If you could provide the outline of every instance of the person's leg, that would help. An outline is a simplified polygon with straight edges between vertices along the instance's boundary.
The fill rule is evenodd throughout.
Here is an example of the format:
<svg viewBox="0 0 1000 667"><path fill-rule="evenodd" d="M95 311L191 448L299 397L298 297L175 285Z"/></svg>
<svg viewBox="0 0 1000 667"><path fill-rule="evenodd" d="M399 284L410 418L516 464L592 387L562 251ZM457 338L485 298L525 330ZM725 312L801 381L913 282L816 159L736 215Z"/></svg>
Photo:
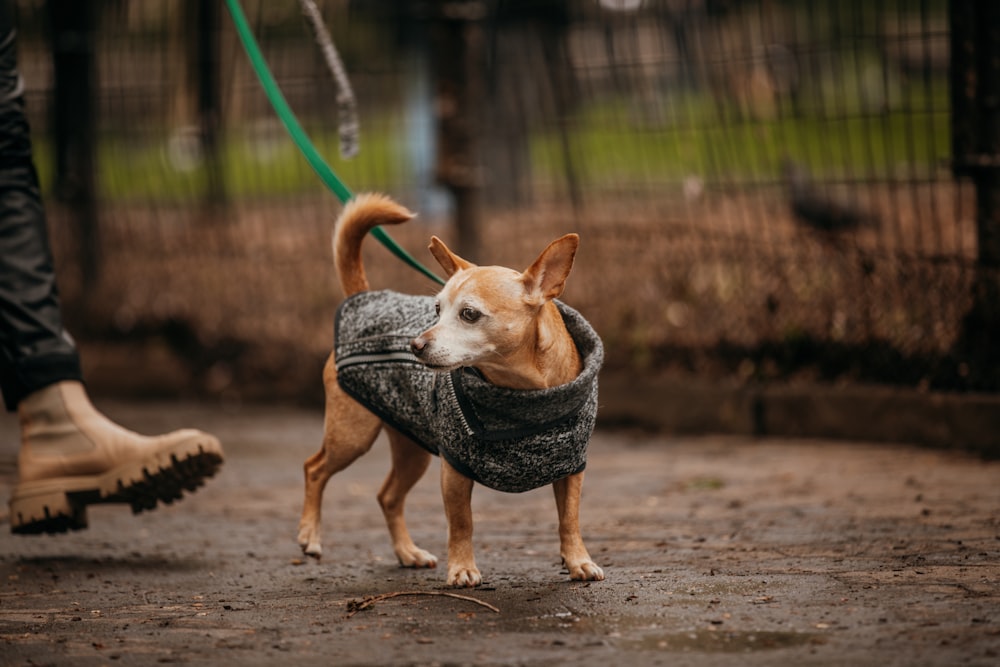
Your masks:
<svg viewBox="0 0 1000 667"><path fill-rule="evenodd" d="M0 0L0 387L7 410L14 410L23 398L34 390L64 379L81 380L80 364L75 346L63 327L44 211L41 202L38 181L33 163L28 125L24 115L23 85L16 66L15 32L9 0Z"/></svg>
<svg viewBox="0 0 1000 667"><path fill-rule="evenodd" d="M222 448L214 436L190 429L154 437L141 436L111 422L94 408L83 386L78 355L71 338L64 332L44 215L25 116L21 81L16 68L15 33L9 0L0 0L0 386L7 410L18 410L21 427L18 482L10 499L11 532L26 534L58 532L87 527L86 506L98 503L129 503L136 512L180 498L184 490L193 491L222 464Z"/></svg>

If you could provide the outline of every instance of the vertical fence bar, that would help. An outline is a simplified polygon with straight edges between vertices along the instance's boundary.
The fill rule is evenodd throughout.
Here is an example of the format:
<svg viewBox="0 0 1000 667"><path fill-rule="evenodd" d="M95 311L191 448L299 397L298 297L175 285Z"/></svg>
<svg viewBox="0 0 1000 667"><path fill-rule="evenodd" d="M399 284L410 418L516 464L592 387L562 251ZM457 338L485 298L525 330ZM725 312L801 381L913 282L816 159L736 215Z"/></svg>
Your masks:
<svg viewBox="0 0 1000 667"><path fill-rule="evenodd" d="M96 116L97 72L95 46L98 7L95 3L66 0L48 0L48 13L53 71L53 95L51 105L51 115L55 139L56 191L72 212L79 240L79 266L84 295L89 294L100 278L101 239L97 200L96 159L97 143Z"/></svg>
<svg viewBox="0 0 1000 667"><path fill-rule="evenodd" d="M973 2L950 2L950 18L952 26L951 65L954 169L958 177L969 177L975 189L977 253L972 305L965 317L957 351L974 387L996 385L995 376L1000 365L1000 347L995 342L1000 339L1000 5L993 0L977 0Z"/></svg>

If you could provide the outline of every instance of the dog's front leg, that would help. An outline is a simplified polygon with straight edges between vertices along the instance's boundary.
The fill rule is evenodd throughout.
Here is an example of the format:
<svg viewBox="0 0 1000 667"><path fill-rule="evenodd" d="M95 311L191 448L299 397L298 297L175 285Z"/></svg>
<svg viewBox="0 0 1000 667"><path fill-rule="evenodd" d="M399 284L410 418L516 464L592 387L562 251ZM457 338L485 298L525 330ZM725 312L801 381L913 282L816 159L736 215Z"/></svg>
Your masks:
<svg viewBox="0 0 1000 667"><path fill-rule="evenodd" d="M448 569L447 584L457 587L474 587L482 584L482 576L475 562L472 542L473 528L471 501L473 481L463 475L442 459L441 464L441 483L443 500L448 524Z"/></svg>
<svg viewBox="0 0 1000 667"><path fill-rule="evenodd" d="M584 473L580 472L557 481L553 485L559 519L559 530L561 557L570 574L571 579L600 581L604 579L604 571L593 562L582 540L579 524L579 509Z"/></svg>

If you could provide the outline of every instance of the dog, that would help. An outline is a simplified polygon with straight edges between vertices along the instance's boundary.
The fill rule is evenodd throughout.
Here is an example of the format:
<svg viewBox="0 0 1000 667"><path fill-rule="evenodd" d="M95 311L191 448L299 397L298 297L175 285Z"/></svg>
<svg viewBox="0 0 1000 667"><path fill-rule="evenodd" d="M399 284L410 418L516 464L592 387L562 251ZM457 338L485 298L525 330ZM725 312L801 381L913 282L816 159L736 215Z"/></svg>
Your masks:
<svg viewBox="0 0 1000 667"><path fill-rule="evenodd" d="M337 340L324 368L325 407L323 447L305 462L305 497L297 541L306 555L321 557L320 527L322 495L329 479L369 450L380 430L385 428L391 447L391 468L377 496L400 565L415 568L435 568L437 557L413 543L404 519L405 496L427 469L433 453L441 456L441 490L447 521L447 584L454 587L477 587L484 581L473 554L471 494L476 481L511 493L552 484L558 516L561 558L572 580L603 581L605 572L591 558L580 535L579 512L587 443L593 429L597 403L596 376L604 355L600 340L580 314L558 301L574 261L580 238L572 233L551 242L524 272L498 266L477 266L455 254L436 236L428 248L448 277L437 297L370 291L361 253L363 239L374 226L404 223L415 214L381 194L362 194L348 201L336 222L333 237L335 266L346 298L337 312Z"/></svg>

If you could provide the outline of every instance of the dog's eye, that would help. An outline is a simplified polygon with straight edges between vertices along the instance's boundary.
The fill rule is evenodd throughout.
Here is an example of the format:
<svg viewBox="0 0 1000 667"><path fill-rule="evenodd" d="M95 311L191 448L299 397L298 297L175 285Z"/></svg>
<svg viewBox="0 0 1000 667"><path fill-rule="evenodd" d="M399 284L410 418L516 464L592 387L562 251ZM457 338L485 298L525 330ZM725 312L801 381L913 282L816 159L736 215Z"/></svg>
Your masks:
<svg viewBox="0 0 1000 667"><path fill-rule="evenodd" d="M474 323L480 319L482 313L472 308L466 308L461 309L460 316L462 320L468 323Z"/></svg>
<svg viewBox="0 0 1000 667"><path fill-rule="evenodd" d="M440 316L440 312L441 308L439 302L435 302L434 306L436 315Z"/></svg>

